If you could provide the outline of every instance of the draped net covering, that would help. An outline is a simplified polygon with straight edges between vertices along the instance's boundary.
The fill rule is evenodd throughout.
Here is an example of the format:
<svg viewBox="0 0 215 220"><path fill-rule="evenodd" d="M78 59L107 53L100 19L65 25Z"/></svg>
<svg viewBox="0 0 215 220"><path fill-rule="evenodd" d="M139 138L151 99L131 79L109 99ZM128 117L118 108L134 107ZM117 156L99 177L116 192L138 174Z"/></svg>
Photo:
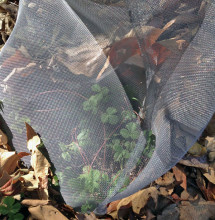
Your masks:
<svg viewBox="0 0 215 220"><path fill-rule="evenodd" d="M189 1L141 0L132 1L120 0L111 1L87 0L61 0L57 1L47 0L21 0L17 21L12 34L0 54L0 82L1 88L0 97L4 103L4 119L10 129L6 134L11 137L13 145L17 151L25 151L26 147L25 121L30 123L41 136L53 162L60 182L61 192L65 201L74 208L80 207L91 210L95 208L98 214L105 213L107 204L114 200L120 199L139 190L163 174L178 162L199 137L214 113L215 101L215 76L214 72L215 64L215 22L214 1ZM189 12L198 19L181 25L187 25L188 29L193 25L193 35L186 35L185 40L190 44L184 49L168 49L165 44L165 39L175 38L170 36L181 24L176 23L169 26L163 34L147 47L149 36L158 32L173 19L177 9L178 15ZM154 47L162 48L157 42L164 45L166 57L153 56ZM132 113L134 108L144 119L141 126L137 118ZM107 59L108 54L110 61L107 66ZM152 142L155 135L157 143Z"/></svg>

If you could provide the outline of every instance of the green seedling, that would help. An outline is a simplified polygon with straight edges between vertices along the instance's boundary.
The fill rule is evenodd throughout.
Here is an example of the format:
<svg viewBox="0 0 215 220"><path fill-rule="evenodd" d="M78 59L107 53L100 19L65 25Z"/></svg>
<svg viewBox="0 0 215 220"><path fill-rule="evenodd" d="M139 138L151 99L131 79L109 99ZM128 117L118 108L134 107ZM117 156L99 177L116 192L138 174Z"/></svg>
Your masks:
<svg viewBox="0 0 215 220"><path fill-rule="evenodd" d="M1 215L9 217L8 218L8 220L20 220L24 219L24 215L20 213L19 212L21 208L21 204L12 197L10 196L6 197L5 197L2 202L0 206L0 213Z"/></svg>
<svg viewBox="0 0 215 220"><path fill-rule="evenodd" d="M98 107L101 102L103 102L107 101L109 90L107 87L100 87L100 86L96 84L97 85L93 85L91 89L92 89L93 92L96 92L96 94L91 96L88 100L83 102L83 109L86 111L92 111L93 114L96 114L98 110Z"/></svg>
<svg viewBox="0 0 215 220"><path fill-rule="evenodd" d="M132 140L138 139L140 132L138 129L138 125L134 122L129 122L126 126L126 128L121 129L120 132L121 136L126 139L130 139L128 138L134 139Z"/></svg>
<svg viewBox="0 0 215 220"><path fill-rule="evenodd" d="M117 109L112 107L109 107L106 111L106 112L101 115L101 119L102 123L108 123L112 125L114 125L118 123L119 119L117 115L116 116L117 112Z"/></svg>

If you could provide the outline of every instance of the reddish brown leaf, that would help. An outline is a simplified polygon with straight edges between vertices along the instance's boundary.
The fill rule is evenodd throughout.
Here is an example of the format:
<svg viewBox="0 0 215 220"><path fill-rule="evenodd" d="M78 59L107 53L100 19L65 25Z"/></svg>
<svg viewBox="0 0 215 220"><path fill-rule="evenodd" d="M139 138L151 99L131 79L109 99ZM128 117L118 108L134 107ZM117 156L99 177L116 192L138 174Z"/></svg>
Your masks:
<svg viewBox="0 0 215 220"><path fill-rule="evenodd" d="M209 201L215 201L215 185L210 182L208 183L207 192L207 196Z"/></svg>
<svg viewBox="0 0 215 220"><path fill-rule="evenodd" d="M115 200L117 201L114 201L108 204L107 213L108 214L112 212L117 210L117 205L119 204L120 200Z"/></svg>
<svg viewBox="0 0 215 220"><path fill-rule="evenodd" d="M21 181L18 179L14 180L14 178L11 178L5 185L0 188L0 192L5 196L14 195L20 192L21 188Z"/></svg>
<svg viewBox="0 0 215 220"><path fill-rule="evenodd" d="M184 188L186 191L187 189L187 180L186 175L182 166L178 164L179 165L177 165L174 167L172 169L176 179L178 182L181 182L180 186Z"/></svg>

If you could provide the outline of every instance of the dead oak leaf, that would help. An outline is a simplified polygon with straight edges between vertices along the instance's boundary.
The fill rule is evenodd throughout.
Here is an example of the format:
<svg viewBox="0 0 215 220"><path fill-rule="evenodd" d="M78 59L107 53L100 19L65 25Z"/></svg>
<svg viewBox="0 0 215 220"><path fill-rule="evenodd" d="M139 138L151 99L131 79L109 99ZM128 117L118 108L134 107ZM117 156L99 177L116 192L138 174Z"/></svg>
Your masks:
<svg viewBox="0 0 215 220"><path fill-rule="evenodd" d="M155 187L151 187L140 191L132 195L121 200L117 206L117 208L118 212L121 207L129 206L133 208L134 213L140 214L141 209L144 208L147 203L149 199L149 198L153 198L156 204L157 202L158 197L159 193L158 191Z"/></svg>
<svg viewBox="0 0 215 220"><path fill-rule="evenodd" d="M186 190L187 188L187 180L186 175L182 166L178 164L177 166L176 164L176 166L172 168L174 176L175 176L176 181L181 182L180 186Z"/></svg>
<svg viewBox="0 0 215 220"><path fill-rule="evenodd" d="M31 166L32 166L34 170L34 174L39 185L39 192L42 199L48 199L48 180L49 170L51 166L47 159L41 152L38 148L39 145L43 143L42 142L40 138L30 125L26 123L27 139L27 146L29 150L32 154L31 159Z"/></svg>

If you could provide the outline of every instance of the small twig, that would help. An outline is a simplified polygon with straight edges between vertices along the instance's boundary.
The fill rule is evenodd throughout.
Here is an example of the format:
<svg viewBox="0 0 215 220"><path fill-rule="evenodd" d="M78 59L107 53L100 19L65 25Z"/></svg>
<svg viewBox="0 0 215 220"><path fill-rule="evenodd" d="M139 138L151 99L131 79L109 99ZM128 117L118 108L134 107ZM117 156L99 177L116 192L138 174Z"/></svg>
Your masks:
<svg viewBox="0 0 215 220"><path fill-rule="evenodd" d="M106 142L106 138L103 143L99 149L96 153L96 154L93 159L91 163L90 168L91 168L99 153L103 147L104 145L105 147ZM122 120L120 124L118 124L120 125L115 128L117 129L114 129L112 133L109 135L107 139L109 139L115 132L117 130L121 127L123 120Z"/></svg>
<svg viewBox="0 0 215 220"><path fill-rule="evenodd" d="M74 92L67 90L49 90L51 91L47 91L38 93L31 98L33 98L37 97L37 96L46 94L51 93L59 92L68 93L74 94L86 100L88 100L88 98L76 92Z"/></svg>
<svg viewBox="0 0 215 220"><path fill-rule="evenodd" d="M79 151L86 165L87 165L88 162L89 165L89 161L85 153L81 147L79 145L77 138L76 127L75 129L75 142L78 146ZM85 160L87 160L87 163L86 162Z"/></svg>
<svg viewBox="0 0 215 220"><path fill-rule="evenodd" d="M105 169L106 155L106 130L104 125L103 124L104 136L104 154L103 167Z"/></svg>

